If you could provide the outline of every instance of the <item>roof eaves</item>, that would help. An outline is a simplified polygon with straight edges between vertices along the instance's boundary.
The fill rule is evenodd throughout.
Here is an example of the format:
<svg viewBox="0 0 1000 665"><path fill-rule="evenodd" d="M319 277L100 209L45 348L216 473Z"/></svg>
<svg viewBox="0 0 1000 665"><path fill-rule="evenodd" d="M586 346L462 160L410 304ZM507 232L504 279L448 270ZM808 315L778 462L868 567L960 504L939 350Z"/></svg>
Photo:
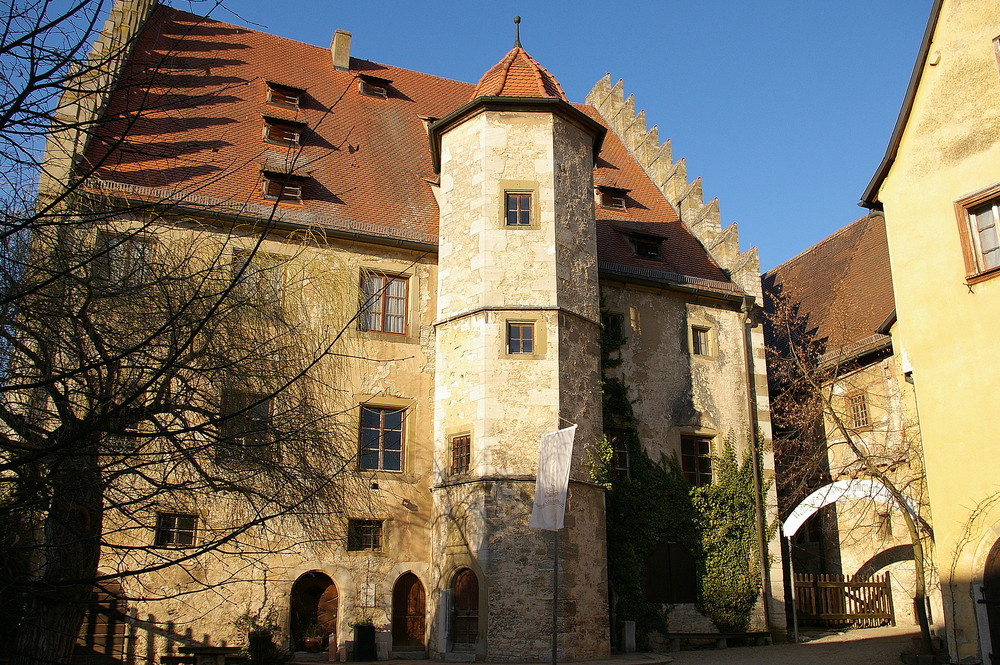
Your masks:
<svg viewBox="0 0 1000 665"><path fill-rule="evenodd" d="M859 205L871 209L881 209L881 203L878 199L878 192L894 161L901 141L902 135L909 118L926 59L929 52L943 0L934 0L928 21L906 91L902 105L883 159L862 195Z"/></svg>

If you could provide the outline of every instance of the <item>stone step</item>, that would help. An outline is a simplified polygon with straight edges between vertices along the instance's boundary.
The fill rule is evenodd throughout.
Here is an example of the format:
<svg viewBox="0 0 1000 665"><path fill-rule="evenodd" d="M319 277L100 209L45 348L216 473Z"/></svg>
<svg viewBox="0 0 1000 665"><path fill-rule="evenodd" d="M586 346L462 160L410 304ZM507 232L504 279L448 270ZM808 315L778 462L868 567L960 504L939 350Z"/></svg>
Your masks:
<svg viewBox="0 0 1000 665"><path fill-rule="evenodd" d="M452 651L444 654L444 658L445 662L451 662L470 663L475 662L475 652L471 651Z"/></svg>
<svg viewBox="0 0 1000 665"><path fill-rule="evenodd" d="M426 650L422 649L407 650L402 649L400 650L393 650L391 658L397 660L423 660L428 659Z"/></svg>

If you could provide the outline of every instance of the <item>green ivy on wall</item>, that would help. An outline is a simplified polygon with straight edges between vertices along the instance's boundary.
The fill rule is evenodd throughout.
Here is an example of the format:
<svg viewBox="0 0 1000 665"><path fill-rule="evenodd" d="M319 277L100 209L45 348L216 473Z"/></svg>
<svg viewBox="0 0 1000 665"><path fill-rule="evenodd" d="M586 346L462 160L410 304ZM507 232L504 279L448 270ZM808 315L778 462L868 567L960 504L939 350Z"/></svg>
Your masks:
<svg viewBox="0 0 1000 665"><path fill-rule="evenodd" d="M607 376L607 370L620 364L620 350L628 340L621 334L622 324L606 319L601 338L603 414L606 432L614 432L615 442L604 436L589 448L587 461L593 481L606 487L608 574L614 597L615 634L621 635L621 621L636 621L637 647L646 649L651 632L668 633L666 615L670 607L646 600L646 560L661 543L672 542L683 546L698 560L699 584L699 609L724 632L746 631L760 588L760 566L756 545L756 516L753 491L753 462L749 453L739 460L732 434L728 438L715 461L715 482L710 486L692 487L684 480L676 457L661 456L656 462L645 453L638 436L637 423L628 394L628 386L620 378ZM615 469L615 444L628 451L629 468L627 473Z"/></svg>

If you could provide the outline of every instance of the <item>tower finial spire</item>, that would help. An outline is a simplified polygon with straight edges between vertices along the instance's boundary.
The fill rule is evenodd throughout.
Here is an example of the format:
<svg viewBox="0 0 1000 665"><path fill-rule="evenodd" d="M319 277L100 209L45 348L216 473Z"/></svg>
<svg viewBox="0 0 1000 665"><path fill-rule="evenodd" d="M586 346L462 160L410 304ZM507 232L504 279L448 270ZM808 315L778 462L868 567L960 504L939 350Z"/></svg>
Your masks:
<svg viewBox="0 0 1000 665"><path fill-rule="evenodd" d="M521 21L521 16L514 16L515 32L515 38L514 47L521 47L521 44L519 34L519 25Z"/></svg>

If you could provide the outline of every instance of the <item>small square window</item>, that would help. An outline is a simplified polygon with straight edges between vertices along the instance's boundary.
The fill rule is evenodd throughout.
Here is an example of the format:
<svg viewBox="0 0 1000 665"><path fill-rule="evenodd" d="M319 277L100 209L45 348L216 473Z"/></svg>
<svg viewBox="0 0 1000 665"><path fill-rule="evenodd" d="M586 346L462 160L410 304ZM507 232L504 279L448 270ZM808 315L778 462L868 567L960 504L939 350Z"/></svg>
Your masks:
<svg viewBox="0 0 1000 665"><path fill-rule="evenodd" d="M304 124L270 118L265 118L264 127L264 140L270 143L292 147L299 147L301 144L301 135Z"/></svg>
<svg viewBox="0 0 1000 665"><path fill-rule="evenodd" d="M387 87L376 85L364 80L359 80L359 90L362 95L383 99L387 99L388 95Z"/></svg>
<svg viewBox="0 0 1000 665"><path fill-rule="evenodd" d="M363 405L361 409L359 466L363 470L377 470L398 472L403 470L403 444L405 409L400 408L378 407Z"/></svg>
<svg viewBox="0 0 1000 665"><path fill-rule="evenodd" d="M400 335L406 334L408 285L408 277L376 273L362 273L361 288L363 299L360 326L362 330L390 333Z"/></svg>
<svg viewBox="0 0 1000 665"><path fill-rule="evenodd" d="M268 200L299 203L302 201L302 197L303 183L302 179L278 175L265 175L263 178L263 190L264 198Z"/></svg>
<svg viewBox="0 0 1000 665"><path fill-rule="evenodd" d="M505 192L506 226L530 226L532 223L531 208L532 202L532 194L529 192Z"/></svg>
<svg viewBox="0 0 1000 665"><path fill-rule="evenodd" d="M648 236L631 236L631 240L635 253L638 258L657 261L661 259L660 251L662 239Z"/></svg>
<svg viewBox="0 0 1000 665"><path fill-rule="evenodd" d="M170 513L157 513L155 532L155 545L159 547L185 547L194 545L197 523L197 515Z"/></svg>
<svg viewBox="0 0 1000 665"><path fill-rule="evenodd" d="M860 428L870 426L869 412L866 393L862 392L849 396L850 416L851 416L852 428Z"/></svg>
<svg viewBox="0 0 1000 665"><path fill-rule="evenodd" d="M507 348L509 354L530 354L534 352L534 322L507 322Z"/></svg>
<svg viewBox="0 0 1000 665"><path fill-rule="evenodd" d="M708 356L711 355L710 342L710 329L706 327L696 326L691 327L691 350L694 355Z"/></svg>
<svg viewBox="0 0 1000 665"><path fill-rule="evenodd" d="M600 200L600 206L605 209L619 211L623 212L627 210L626 201L627 203L627 190L613 187L599 186Z"/></svg>
<svg viewBox="0 0 1000 665"><path fill-rule="evenodd" d="M300 89L269 82L267 84L267 102L272 105L288 109L292 109L296 110L300 108L303 91Z"/></svg>
<svg viewBox="0 0 1000 665"><path fill-rule="evenodd" d="M681 464L683 476L687 482L693 486L709 485L712 481L711 439L703 437L681 437Z"/></svg>
<svg viewBox="0 0 1000 665"><path fill-rule="evenodd" d="M471 437L467 435L452 436L451 443L452 456L451 473L454 474L465 473L469 471L471 459Z"/></svg>
<svg viewBox="0 0 1000 665"><path fill-rule="evenodd" d="M370 520L352 519L348 521L347 547L348 551L382 551L382 540L383 520Z"/></svg>

